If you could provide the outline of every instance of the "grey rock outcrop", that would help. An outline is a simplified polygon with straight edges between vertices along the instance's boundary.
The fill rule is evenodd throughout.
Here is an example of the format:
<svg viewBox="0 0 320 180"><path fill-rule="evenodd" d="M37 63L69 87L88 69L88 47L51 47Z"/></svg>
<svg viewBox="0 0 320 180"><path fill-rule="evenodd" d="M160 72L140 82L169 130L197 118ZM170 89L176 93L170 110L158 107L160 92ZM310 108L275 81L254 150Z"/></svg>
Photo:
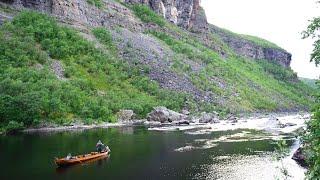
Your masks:
<svg viewBox="0 0 320 180"><path fill-rule="evenodd" d="M172 63L172 59L174 59L174 52L168 48L164 46L158 41L151 36L142 33L138 33L132 32L126 29L122 29L114 32L112 34L118 46L118 49L122 49L120 55L131 64L142 64L151 69L147 74L151 80L153 80L159 83L160 87L176 91L184 92L190 94L192 94L195 99L199 100L203 100L207 102L211 102L211 99L207 97L205 93L198 89L191 81L188 77L183 75L179 75L170 68L169 68Z"/></svg>
<svg viewBox="0 0 320 180"><path fill-rule="evenodd" d="M147 115L147 120L150 121L157 121L163 123L177 121L177 122L180 121L184 120L188 117L187 116L176 112L168 109L165 107L155 107L154 110Z"/></svg>
<svg viewBox="0 0 320 180"><path fill-rule="evenodd" d="M6 18L2 15L0 15L0 25L1 25L5 22Z"/></svg>
<svg viewBox="0 0 320 180"><path fill-rule="evenodd" d="M12 19L12 17L5 14L0 14L0 25L1 25L7 21L13 20Z"/></svg>
<svg viewBox="0 0 320 180"><path fill-rule="evenodd" d="M307 159L304 153L303 148L304 147L299 147L295 152L292 157L292 159L296 161L297 163L303 167L308 167L307 161L306 161Z"/></svg>
<svg viewBox="0 0 320 180"><path fill-rule="evenodd" d="M135 115L135 113L131 110L121 110L117 113L118 121L120 122L124 122L131 121Z"/></svg>
<svg viewBox="0 0 320 180"><path fill-rule="evenodd" d="M190 29L196 31L204 31L208 29L208 25L206 16L203 9L200 6L200 0L125 0L126 3L138 3L146 5L153 9L157 13L165 18L169 21L177 25L186 29Z"/></svg>
<svg viewBox="0 0 320 180"><path fill-rule="evenodd" d="M234 116L235 115L231 115L226 119L232 123L237 123L238 121L238 117Z"/></svg>
<svg viewBox="0 0 320 180"><path fill-rule="evenodd" d="M54 6L55 1L53 0L11 0L6 2L11 2L12 4L13 5L19 8L21 8L23 7L35 10L43 12L52 12Z"/></svg>
<svg viewBox="0 0 320 180"><path fill-rule="evenodd" d="M199 32L203 31L207 31L208 29L208 24L206 15L205 11L200 5L200 0L194 0L193 7L194 10L192 14L190 22L189 27L191 30L196 32L199 31Z"/></svg>
<svg viewBox="0 0 320 180"><path fill-rule="evenodd" d="M181 120L179 121L173 121L172 123L176 125L190 125L190 122L187 120Z"/></svg>
<svg viewBox="0 0 320 180"><path fill-rule="evenodd" d="M190 112L189 111L184 109L184 110L181 111L182 114L186 115L190 115Z"/></svg>
<svg viewBox="0 0 320 180"><path fill-rule="evenodd" d="M50 67L51 67L52 70L58 79L63 80L65 80L64 71L64 70L63 66L61 62L57 60L53 60Z"/></svg>
<svg viewBox="0 0 320 180"><path fill-rule="evenodd" d="M4 1L0 1L8 4L17 9L27 8L49 14L56 17L63 22L80 28L85 25L94 27L99 26L111 27L124 25L128 28L135 30L141 28L139 22L134 19L134 16L130 10L124 6L119 3L112 1L108 1L104 0L104 11L92 5L88 4L86 0L27 0L10 0Z"/></svg>
<svg viewBox="0 0 320 180"><path fill-rule="evenodd" d="M209 25L211 26L209 28L212 33L218 34L225 43L235 51L235 53L246 57L258 60L268 60L268 61L277 63L284 67L290 67L290 66L292 55L283 49L271 47L264 47L244 38L235 35L213 25Z"/></svg>
<svg viewBox="0 0 320 180"><path fill-rule="evenodd" d="M219 114L215 112L211 113L209 113L203 112L200 117L199 120L200 123L218 123L220 122L219 118Z"/></svg>

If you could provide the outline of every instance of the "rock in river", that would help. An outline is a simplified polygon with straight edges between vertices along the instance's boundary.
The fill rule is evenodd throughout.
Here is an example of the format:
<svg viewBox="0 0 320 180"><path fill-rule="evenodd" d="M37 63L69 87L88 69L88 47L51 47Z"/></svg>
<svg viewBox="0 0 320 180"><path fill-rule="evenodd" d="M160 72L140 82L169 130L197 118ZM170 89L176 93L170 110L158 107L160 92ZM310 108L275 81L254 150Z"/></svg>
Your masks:
<svg viewBox="0 0 320 180"><path fill-rule="evenodd" d="M299 147L293 155L292 159L296 161L297 163L303 167L307 167L308 166L306 162L306 158L303 152L303 148L301 147Z"/></svg>
<svg viewBox="0 0 320 180"><path fill-rule="evenodd" d="M217 123L221 122L219 120L219 114L215 112L211 113L209 113L203 112L201 115L201 116L199 120L200 123Z"/></svg>
<svg viewBox="0 0 320 180"><path fill-rule="evenodd" d="M187 120L181 120L179 121L173 121L172 124L179 125L190 125L190 122Z"/></svg>
<svg viewBox="0 0 320 180"><path fill-rule="evenodd" d="M177 121L185 120L188 116L179 113L168 109L165 107L155 107L153 111L148 114L147 119L149 121L157 121L163 123Z"/></svg>
<svg viewBox="0 0 320 180"><path fill-rule="evenodd" d="M121 122L131 121L135 115L135 113L131 110L121 110L117 113L118 121Z"/></svg>

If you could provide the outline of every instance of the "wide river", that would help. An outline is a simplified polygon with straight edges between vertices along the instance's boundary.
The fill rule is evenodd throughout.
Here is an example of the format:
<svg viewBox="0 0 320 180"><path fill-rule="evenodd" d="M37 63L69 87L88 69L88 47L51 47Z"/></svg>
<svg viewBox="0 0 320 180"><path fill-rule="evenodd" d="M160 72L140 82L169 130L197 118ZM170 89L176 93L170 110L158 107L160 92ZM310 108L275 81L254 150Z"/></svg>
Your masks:
<svg viewBox="0 0 320 180"><path fill-rule="evenodd" d="M147 127L120 127L116 128L106 128L60 132L23 134L12 136L0 136L0 179L4 180L25 179L78 179L128 179L132 180L151 179L237 179L241 180L248 179L256 180L261 179L283 179L280 169L283 163L291 176L289 179L303 179L304 169L298 166L289 156L280 162L275 159L278 139L285 139L291 152L299 146L293 135L289 133L271 133L264 130L242 129L206 131L197 129L179 130L148 129ZM109 158L65 168L57 168L53 161L54 157L65 157L68 153L77 154L94 151L98 139L108 144L112 152Z"/></svg>

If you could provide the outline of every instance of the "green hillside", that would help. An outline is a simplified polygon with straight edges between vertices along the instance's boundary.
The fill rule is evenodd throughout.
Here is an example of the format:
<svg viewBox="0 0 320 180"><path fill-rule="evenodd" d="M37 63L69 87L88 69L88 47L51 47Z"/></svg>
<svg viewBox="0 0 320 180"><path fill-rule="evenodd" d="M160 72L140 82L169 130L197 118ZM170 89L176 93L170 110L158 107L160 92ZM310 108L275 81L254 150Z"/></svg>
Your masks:
<svg viewBox="0 0 320 180"><path fill-rule="evenodd" d="M202 90L214 92L220 98L224 106L229 108L233 112L247 112L261 110L266 110L271 111L297 109L309 106L311 90L308 86L297 80L296 74L290 69L284 68L277 64L266 61L255 61L251 59L246 59L233 54L225 60L212 50L205 47L199 43L192 41L187 37L183 40L174 39L172 36L161 32L152 32L150 33L164 42L178 54L182 54L195 61L201 61L206 64L206 67L196 74L192 72L188 72L188 67L182 68L184 64L178 64L181 62L178 58L176 67L176 71L187 72L192 78L193 82ZM210 79L219 79L219 81L210 81Z"/></svg>
<svg viewBox="0 0 320 180"><path fill-rule="evenodd" d="M41 14L33 12L23 12L11 22L1 26L0 33L0 114L2 127L11 121L23 122L26 127L44 120L59 123L67 123L72 120L79 118L90 124L95 120L115 122L115 114L121 109L132 109L141 117L145 116L154 106L161 105L167 106L179 111L184 99L184 95L159 89L158 84L150 82L148 78L140 74L138 67L129 67L118 59L115 48L110 40L110 35L107 30L94 29L94 33L106 47L102 49L95 48L94 44L84 39L74 30L58 25L53 19ZM59 80L49 68L54 58L59 60L65 68L65 75L68 80Z"/></svg>
<svg viewBox="0 0 320 180"><path fill-rule="evenodd" d="M185 106L193 112L217 110L225 114L231 112L236 113L266 111L277 111L304 110L308 109L311 98L312 89L297 79L295 73L274 63L243 58L233 53L216 35L212 34L212 43L220 45L222 49L229 53L228 57L223 57L214 50L209 48L196 38L192 38L188 33L162 20L152 10L142 6L147 13L142 14L136 13L136 16L146 23L153 21L157 24L164 25L164 28L146 29L144 33L149 35L174 52L174 63L170 68L179 74L183 74L189 77L194 85L202 91L211 93L215 98L212 103L195 101L190 94L160 88L158 84L148 78L149 68L141 64L134 65L123 60L118 54L119 49L114 43L110 32L105 28L92 28L91 33L99 42L99 47L79 34L77 30L58 24L52 17L34 12L25 11L16 16L13 21L2 25L0 29L0 118L2 127L35 125L42 122L52 122L62 124L69 123L78 118L88 124L98 121L116 122L116 112L122 109L132 109L142 119L152 108L159 105L178 111ZM60 62L64 69L63 79L57 77L52 69L52 64L56 61ZM204 65L199 71L193 71L191 66L183 62L186 58ZM138 11L140 7L132 7L133 11ZM180 33L179 37L174 36L174 33Z"/></svg>

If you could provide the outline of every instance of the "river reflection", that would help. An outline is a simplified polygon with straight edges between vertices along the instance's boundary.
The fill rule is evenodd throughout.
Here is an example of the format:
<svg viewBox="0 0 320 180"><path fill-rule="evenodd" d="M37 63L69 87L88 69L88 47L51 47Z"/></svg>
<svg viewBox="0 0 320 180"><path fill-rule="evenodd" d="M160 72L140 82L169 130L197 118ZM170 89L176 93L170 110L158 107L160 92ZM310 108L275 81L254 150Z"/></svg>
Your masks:
<svg viewBox="0 0 320 180"><path fill-rule="evenodd" d="M276 136L263 132L243 129L226 131L219 131L203 134L196 134L191 131L175 131L165 132L149 131L144 127L125 127L121 128L95 129L79 131L50 133L22 134L15 136L0 137L0 167L3 171L0 175L0 179L107 179L165 179L273 179L282 175L278 173L277 163L273 157L278 137L285 138L289 146L293 147L295 141L290 134ZM112 153L109 158L78 165L69 168L57 169L53 162L54 157L63 157L70 152L75 155L93 151L96 143L99 139L111 148ZM301 179L304 170L294 163L291 167L291 171L299 172L292 175L294 179ZM292 163L288 157L288 164Z"/></svg>
<svg viewBox="0 0 320 180"><path fill-rule="evenodd" d="M71 166L62 167L58 167L54 170L56 170L56 173L60 174L67 173L67 172L73 170L71 169L75 169L80 168L81 170L81 166L89 166L93 167L100 168L107 164L111 155L110 155L106 157L101 157L96 159L90 160L80 164L76 164Z"/></svg>

